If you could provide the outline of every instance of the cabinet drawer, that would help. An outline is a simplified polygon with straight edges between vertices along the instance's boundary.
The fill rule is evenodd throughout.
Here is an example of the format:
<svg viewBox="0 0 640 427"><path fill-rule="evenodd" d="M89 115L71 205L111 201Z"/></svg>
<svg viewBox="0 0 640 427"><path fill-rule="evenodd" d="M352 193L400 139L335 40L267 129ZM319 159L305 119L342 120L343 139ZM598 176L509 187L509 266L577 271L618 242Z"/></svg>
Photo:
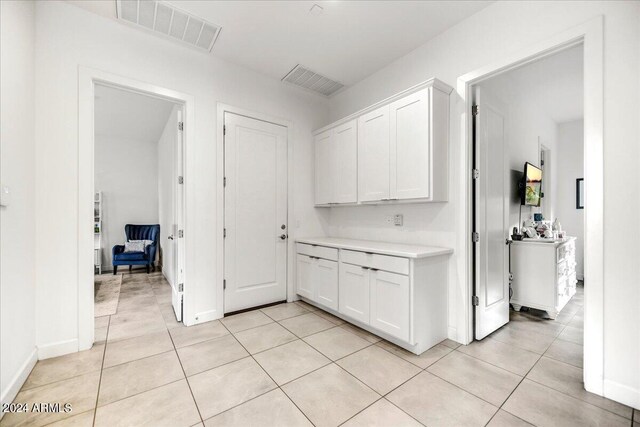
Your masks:
<svg viewBox="0 0 640 427"><path fill-rule="evenodd" d="M316 257L334 261L338 261L338 250L334 248L309 244L297 243L297 253L307 255L312 257Z"/></svg>
<svg viewBox="0 0 640 427"><path fill-rule="evenodd" d="M368 267L374 269L382 270L407 275L409 274L409 259L405 258L377 254L357 251L345 250L341 250L341 262Z"/></svg>

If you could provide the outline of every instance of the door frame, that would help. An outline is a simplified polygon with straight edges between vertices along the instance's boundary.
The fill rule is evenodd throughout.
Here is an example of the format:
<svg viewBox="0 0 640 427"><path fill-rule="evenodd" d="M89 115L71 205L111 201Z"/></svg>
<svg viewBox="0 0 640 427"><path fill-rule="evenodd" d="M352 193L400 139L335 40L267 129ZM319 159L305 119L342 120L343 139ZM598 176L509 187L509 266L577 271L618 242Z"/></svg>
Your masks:
<svg viewBox="0 0 640 427"><path fill-rule="evenodd" d="M183 139L183 170L186 182L189 171L189 166L193 163L188 156L194 154L187 147L194 147L195 137L195 117L194 113L195 98L191 95L139 80L84 66L79 66L78 71L78 196L77 200L78 222L77 278L78 282L78 348L69 351L90 349L94 342L94 310L93 229L94 157L95 146L94 117L95 83L163 99L182 105L184 126ZM184 261L184 295L187 291L189 280L189 246L185 240ZM189 192L185 185L183 196L183 213L185 236L188 236L188 225L186 203ZM189 318L190 309L184 297L183 308L183 321Z"/></svg>
<svg viewBox="0 0 640 427"><path fill-rule="evenodd" d="M286 281L286 294L287 302L292 302L295 295L293 287L294 262L295 256L295 227L291 226L294 209L294 198L291 193L294 188L293 177L294 150L293 143L293 123L289 120L218 102L217 106L216 157L216 225L216 312L220 314L219 318L224 316L224 234L223 236L225 207L224 200L224 163L225 159L224 148L224 113L230 113L267 122L287 128L287 223L288 233L286 257L287 264Z"/></svg>
<svg viewBox="0 0 640 427"><path fill-rule="evenodd" d="M589 180L585 196L588 201L588 209L585 213L585 275L590 283L585 289L584 379L586 390L600 395L604 395L604 269L603 254L604 232L604 171L603 156L604 96L603 17L599 16L532 46L520 50L502 59L459 77L457 81L457 92L461 101L460 121L461 143L458 165L463 171L458 186L458 202L462 208L455 228L462 237L459 241L461 284L460 294L463 301L457 305L461 310L457 318L459 328L457 332L459 342L467 344L473 340L473 256L471 236L473 219L471 158L473 141L472 126L472 89L474 84L579 44L584 44L584 120L585 178Z"/></svg>

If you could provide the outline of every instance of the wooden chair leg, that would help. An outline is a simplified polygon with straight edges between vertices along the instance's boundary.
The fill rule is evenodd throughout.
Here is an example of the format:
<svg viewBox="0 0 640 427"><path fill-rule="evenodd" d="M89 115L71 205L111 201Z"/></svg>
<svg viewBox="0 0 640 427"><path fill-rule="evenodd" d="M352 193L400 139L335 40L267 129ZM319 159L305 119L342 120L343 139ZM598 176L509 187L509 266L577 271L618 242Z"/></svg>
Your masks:
<svg viewBox="0 0 640 427"><path fill-rule="evenodd" d="M150 266L151 265L147 264L147 269L146 267L147 273L148 275L150 272Z"/></svg>
<svg viewBox="0 0 640 427"><path fill-rule="evenodd" d="M116 275L117 273L117 267L119 266L115 265L113 267L113 274Z"/></svg>

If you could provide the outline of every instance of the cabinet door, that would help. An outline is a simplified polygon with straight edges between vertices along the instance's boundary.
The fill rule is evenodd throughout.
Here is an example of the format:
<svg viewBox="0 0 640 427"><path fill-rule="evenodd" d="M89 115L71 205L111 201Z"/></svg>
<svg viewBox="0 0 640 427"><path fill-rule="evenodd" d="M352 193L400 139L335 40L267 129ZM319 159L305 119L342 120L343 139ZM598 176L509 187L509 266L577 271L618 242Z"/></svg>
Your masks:
<svg viewBox="0 0 640 427"><path fill-rule="evenodd" d="M389 199L389 169L390 165L389 138L389 107L388 105L358 117L358 201L376 201Z"/></svg>
<svg viewBox="0 0 640 427"><path fill-rule="evenodd" d="M327 204L331 202L333 198L334 180L334 149L333 145L332 130L329 130L320 134L315 137L315 204Z"/></svg>
<svg viewBox="0 0 640 427"><path fill-rule="evenodd" d="M390 199L401 199L427 198L431 196L430 191L431 161L429 99L429 89L424 89L390 104Z"/></svg>
<svg viewBox="0 0 640 427"><path fill-rule="evenodd" d="M370 325L389 334L405 341L409 341L410 313L409 277L404 275L380 271L370 270Z"/></svg>
<svg viewBox="0 0 640 427"><path fill-rule="evenodd" d="M315 292L315 284L313 271L315 266L315 260L308 256L299 254L297 256L297 278L296 285L298 294L309 299L314 300Z"/></svg>
<svg viewBox="0 0 640 427"><path fill-rule="evenodd" d="M349 264L341 263L339 275L339 312L356 320L369 324L369 312L370 308L369 287L369 270L364 267Z"/></svg>
<svg viewBox="0 0 640 427"><path fill-rule="evenodd" d="M335 158L334 162L335 168L335 173L333 199L331 202L340 203L357 203L357 121L353 120L334 129L333 139Z"/></svg>
<svg viewBox="0 0 640 427"><path fill-rule="evenodd" d="M338 310L338 262L321 259L317 259L313 271L313 281L315 286L316 292L314 300L318 303L335 310Z"/></svg>

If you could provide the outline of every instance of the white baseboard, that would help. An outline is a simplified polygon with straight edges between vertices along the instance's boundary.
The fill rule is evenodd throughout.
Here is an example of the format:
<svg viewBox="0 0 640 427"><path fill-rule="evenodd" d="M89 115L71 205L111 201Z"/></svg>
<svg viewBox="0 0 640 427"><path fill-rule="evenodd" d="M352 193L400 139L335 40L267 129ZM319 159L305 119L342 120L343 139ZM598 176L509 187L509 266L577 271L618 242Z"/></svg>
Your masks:
<svg viewBox="0 0 640 427"><path fill-rule="evenodd" d="M459 342L459 339L456 327L448 326L447 337L452 340L456 342Z"/></svg>
<svg viewBox="0 0 640 427"><path fill-rule="evenodd" d="M2 390L1 398L0 399L2 404L14 402L13 401L24 383L38 360L37 348L34 348L7 386L5 390ZM5 414L4 413L0 413L0 417Z"/></svg>
<svg viewBox="0 0 640 427"><path fill-rule="evenodd" d="M621 403L640 410L640 390L617 382L605 379L604 382L604 397Z"/></svg>
<svg viewBox="0 0 640 427"><path fill-rule="evenodd" d="M78 352L79 346L78 339L74 337L74 339L48 344L38 346L38 359L41 360L55 357L76 352Z"/></svg>

